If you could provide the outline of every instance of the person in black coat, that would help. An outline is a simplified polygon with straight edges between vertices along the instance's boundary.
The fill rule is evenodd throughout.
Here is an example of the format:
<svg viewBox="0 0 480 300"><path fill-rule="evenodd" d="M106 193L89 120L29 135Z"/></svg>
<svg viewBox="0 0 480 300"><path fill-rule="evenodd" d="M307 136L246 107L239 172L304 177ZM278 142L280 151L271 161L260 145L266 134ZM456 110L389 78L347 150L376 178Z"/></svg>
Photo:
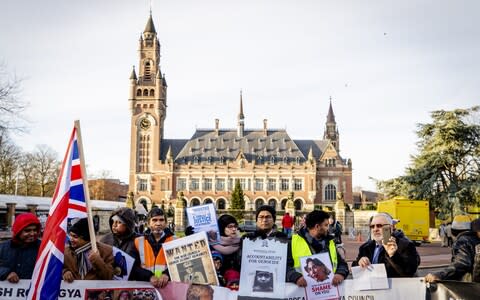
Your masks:
<svg viewBox="0 0 480 300"><path fill-rule="evenodd" d="M387 213L377 213L372 219L370 225L371 235L371 239L366 242L359 247L359 252L355 261L353 261L352 266L368 267L371 264L384 264L389 278L396 277L414 277L416 273L419 263L419 256L414 243L408 239L400 235L392 234L387 244L383 244L383 228L388 227L392 233L393 227L393 220Z"/></svg>
<svg viewBox="0 0 480 300"><path fill-rule="evenodd" d="M145 281L149 281L153 275L152 272L141 267L139 254L135 246L135 242L134 241L137 236L135 232L135 213L131 208L123 207L113 211L109 220L111 232L101 238L100 242L116 247L131 256L135 261L129 276L129 280ZM114 271L118 271L118 267L116 267Z"/></svg>
<svg viewBox="0 0 480 300"><path fill-rule="evenodd" d="M40 221L38 219L33 213L22 213L16 217L15 221L12 227L12 232L13 238L0 244L0 280L7 280L12 283L16 283L21 279L31 279L35 265L38 252L41 242L39 238L41 227Z"/></svg>

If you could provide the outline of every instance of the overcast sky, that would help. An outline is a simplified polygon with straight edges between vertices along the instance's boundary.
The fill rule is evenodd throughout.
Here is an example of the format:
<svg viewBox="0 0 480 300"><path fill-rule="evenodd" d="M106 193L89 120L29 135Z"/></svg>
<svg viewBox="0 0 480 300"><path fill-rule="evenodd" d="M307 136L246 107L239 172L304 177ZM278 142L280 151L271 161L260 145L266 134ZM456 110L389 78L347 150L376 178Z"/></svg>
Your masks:
<svg viewBox="0 0 480 300"><path fill-rule="evenodd" d="M286 128L292 139L322 139L330 96L340 133L341 156L353 159L353 185L374 190L374 182L368 178L387 179L401 175L415 152L416 124L430 121L429 115L432 110L465 108L480 104L480 34L480 1L334 1L190 0L156 0L151 7L161 47L161 70L166 74L168 89L165 138L191 138L196 128L214 128L214 118L220 118L220 127L235 128L239 104L239 90L243 90L245 128L261 128L264 117L271 128ZM109 169L116 178L127 181L129 169L130 115L128 104L129 75L133 64L138 68L138 39L148 19L150 0L71 1L49 0L38 1L2 0L0 6L0 59L11 73L24 78L22 98L30 103L27 113L31 128L29 133L14 138L17 144L28 152L39 144L49 145L63 157L74 120L80 118L87 166L91 175Z"/></svg>

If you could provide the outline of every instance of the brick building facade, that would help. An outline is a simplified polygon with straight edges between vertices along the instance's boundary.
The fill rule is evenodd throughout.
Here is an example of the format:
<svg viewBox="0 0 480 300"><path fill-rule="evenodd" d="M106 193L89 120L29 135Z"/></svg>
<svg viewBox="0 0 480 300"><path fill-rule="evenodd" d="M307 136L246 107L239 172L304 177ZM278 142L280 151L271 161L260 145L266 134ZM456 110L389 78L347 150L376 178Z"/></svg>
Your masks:
<svg viewBox="0 0 480 300"><path fill-rule="evenodd" d="M247 211L263 204L271 204L279 210L283 209L288 197L292 194L296 210L312 210L314 205L333 206L338 195L343 195L346 204L353 204L352 189L352 161L340 157L340 139L331 101L329 107L322 140L295 140L283 129L268 128L267 119L263 123L263 128L249 129L245 128L242 94L240 94L237 129L220 128L218 118L213 128L196 130L190 139L167 139L163 136L167 104L167 85L165 77L160 68L160 45L151 14L139 42L139 59L138 74L133 68L130 79L129 103L131 114L131 147L129 181L130 192L136 205L144 202L149 207L154 203L168 207L174 207L181 191L185 205L189 206L212 202L219 209L228 209L230 196L235 180L239 180L244 191Z"/></svg>

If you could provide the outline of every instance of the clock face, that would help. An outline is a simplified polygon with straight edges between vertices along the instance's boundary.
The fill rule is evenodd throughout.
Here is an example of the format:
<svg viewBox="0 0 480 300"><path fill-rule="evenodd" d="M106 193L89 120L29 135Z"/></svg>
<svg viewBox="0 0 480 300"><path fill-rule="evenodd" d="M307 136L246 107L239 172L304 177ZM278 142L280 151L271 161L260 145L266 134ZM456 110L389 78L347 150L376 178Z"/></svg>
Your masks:
<svg viewBox="0 0 480 300"><path fill-rule="evenodd" d="M140 123L140 127L145 130L149 128L151 124L149 120L145 118L141 120Z"/></svg>

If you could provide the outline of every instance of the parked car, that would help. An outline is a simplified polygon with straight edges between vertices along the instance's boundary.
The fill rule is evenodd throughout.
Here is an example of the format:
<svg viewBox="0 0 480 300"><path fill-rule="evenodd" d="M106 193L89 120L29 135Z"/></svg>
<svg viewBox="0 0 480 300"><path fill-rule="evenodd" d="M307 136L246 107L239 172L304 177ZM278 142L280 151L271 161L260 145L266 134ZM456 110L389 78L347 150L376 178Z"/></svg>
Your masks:
<svg viewBox="0 0 480 300"><path fill-rule="evenodd" d="M245 220L244 222L239 224L239 227L238 227L241 232L254 232L256 229L256 222L252 220Z"/></svg>

